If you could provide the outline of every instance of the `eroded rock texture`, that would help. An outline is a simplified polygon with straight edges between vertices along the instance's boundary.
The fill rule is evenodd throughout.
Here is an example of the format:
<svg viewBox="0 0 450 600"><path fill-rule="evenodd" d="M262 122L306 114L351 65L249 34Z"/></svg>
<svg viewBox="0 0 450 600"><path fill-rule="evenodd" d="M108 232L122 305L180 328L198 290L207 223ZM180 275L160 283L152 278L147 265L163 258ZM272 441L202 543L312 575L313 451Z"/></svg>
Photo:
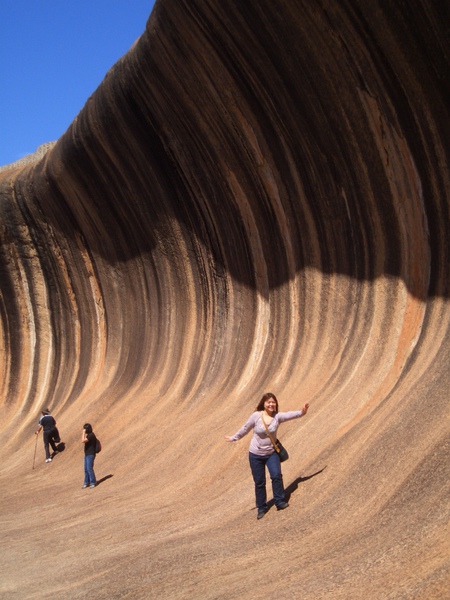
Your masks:
<svg viewBox="0 0 450 600"><path fill-rule="evenodd" d="M2 425L2 593L7 597L38 598L56 590L59 598L100 598L250 598L275 596L281 598L443 598L449 595L449 412L448 408L449 358L449 86L448 3L431 2L256 0L158 0L142 38L111 70L65 134L41 161L1 172L0 336ZM308 417L284 426L280 433L292 456L283 469L291 507L281 514L273 510L257 524L247 456L248 438L232 446L222 440L241 426L266 390L276 392L284 411L310 402ZM51 405L68 448L49 465L44 465L40 439L34 470L35 426L42 405ZM95 464L98 478L113 475L89 495L82 489L81 425L91 421L105 447ZM50 540L58 565L45 560Z"/></svg>

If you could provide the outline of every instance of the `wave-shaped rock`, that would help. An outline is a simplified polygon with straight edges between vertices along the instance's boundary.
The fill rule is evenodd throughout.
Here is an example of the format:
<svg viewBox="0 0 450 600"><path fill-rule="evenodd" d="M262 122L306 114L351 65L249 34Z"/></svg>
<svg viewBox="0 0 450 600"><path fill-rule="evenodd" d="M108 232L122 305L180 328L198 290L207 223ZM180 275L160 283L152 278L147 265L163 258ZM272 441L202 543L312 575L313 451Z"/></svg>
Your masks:
<svg viewBox="0 0 450 600"><path fill-rule="evenodd" d="M257 589L284 598L443 598L449 590L448 496L448 384L449 122L448 8L437 3L255 1L158 0L142 37L112 69L64 135L37 162L5 168L1 171L0 324L1 399L4 419L1 443L5 557L1 591L29 598L58 591L59 597L83 598L88 587L94 597L251 598ZM265 390L278 394L282 409L295 409L308 400L312 408L300 425L287 425L282 436L292 455L283 472L292 503L288 512L268 515L256 529L245 442L231 447L221 440L238 429ZM81 467L79 430L86 419L94 423L104 445L96 470L115 475L88 496L77 490ZM68 450L44 470L38 445L38 468L32 469L35 422L43 405L52 406ZM53 578L54 564L41 562L50 540L58 558L58 583Z"/></svg>

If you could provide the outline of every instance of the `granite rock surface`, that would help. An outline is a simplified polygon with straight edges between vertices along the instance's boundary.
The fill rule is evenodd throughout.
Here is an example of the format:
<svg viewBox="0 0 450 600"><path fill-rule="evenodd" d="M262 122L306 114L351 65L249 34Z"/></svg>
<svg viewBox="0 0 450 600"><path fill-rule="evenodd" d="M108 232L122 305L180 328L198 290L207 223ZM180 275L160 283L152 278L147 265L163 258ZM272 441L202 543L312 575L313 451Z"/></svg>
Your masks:
<svg viewBox="0 0 450 600"><path fill-rule="evenodd" d="M108 74L63 136L30 163L9 165L0 171L0 398L3 420L0 438L1 484L0 592L1 598L57 598L284 599L442 599L450 596L449 462L449 224L449 7L443 2L256 0L158 0L141 37ZM277 394L281 410L294 410L309 402L308 415L283 425L279 433L291 455L282 468L290 507L257 520L247 454L249 437L230 445L223 438L238 431L267 390ZM45 465L41 438L33 436L42 407L50 406L67 448ZM95 466L99 487L83 491L82 424L89 421L104 445Z"/></svg>

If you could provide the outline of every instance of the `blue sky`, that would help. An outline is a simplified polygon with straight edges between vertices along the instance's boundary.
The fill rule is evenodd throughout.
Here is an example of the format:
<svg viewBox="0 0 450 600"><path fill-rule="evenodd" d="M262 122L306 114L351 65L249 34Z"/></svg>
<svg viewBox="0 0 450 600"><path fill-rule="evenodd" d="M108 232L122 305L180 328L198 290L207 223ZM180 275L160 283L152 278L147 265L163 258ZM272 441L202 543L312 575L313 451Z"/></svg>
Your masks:
<svg viewBox="0 0 450 600"><path fill-rule="evenodd" d="M0 0L0 82L0 166L6 165L34 152L40 144L57 140L66 130L114 63L126 52L143 32L155 0Z"/></svg>

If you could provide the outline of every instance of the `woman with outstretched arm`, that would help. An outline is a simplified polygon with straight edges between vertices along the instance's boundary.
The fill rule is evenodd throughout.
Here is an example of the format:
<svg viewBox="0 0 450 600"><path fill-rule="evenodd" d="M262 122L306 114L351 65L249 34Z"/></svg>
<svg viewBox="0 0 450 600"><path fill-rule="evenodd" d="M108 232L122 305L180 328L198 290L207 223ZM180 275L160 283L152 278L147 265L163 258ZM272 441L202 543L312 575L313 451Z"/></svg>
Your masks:
<svg viewBox="0 0 450 600"><path fill-rule="evenodd" d="M276 441L278 426L283 422L302 417L307 413L310 404L306 403L300 411L278 412L278 401L274 393L265 393L261 399L254 412L240 430L232 436L225 436L226 441L231 442L239 440L253 429L253 434L249 449L249 462L255 486L256 507L258 511L256 519L260 519L268 512L266 485L266 475L265 468L267 467L271 478L274 501L277 510L283 510L289 506L285 499L285 492L283 484L280 459L271 440L271 436Z"/></svg>

